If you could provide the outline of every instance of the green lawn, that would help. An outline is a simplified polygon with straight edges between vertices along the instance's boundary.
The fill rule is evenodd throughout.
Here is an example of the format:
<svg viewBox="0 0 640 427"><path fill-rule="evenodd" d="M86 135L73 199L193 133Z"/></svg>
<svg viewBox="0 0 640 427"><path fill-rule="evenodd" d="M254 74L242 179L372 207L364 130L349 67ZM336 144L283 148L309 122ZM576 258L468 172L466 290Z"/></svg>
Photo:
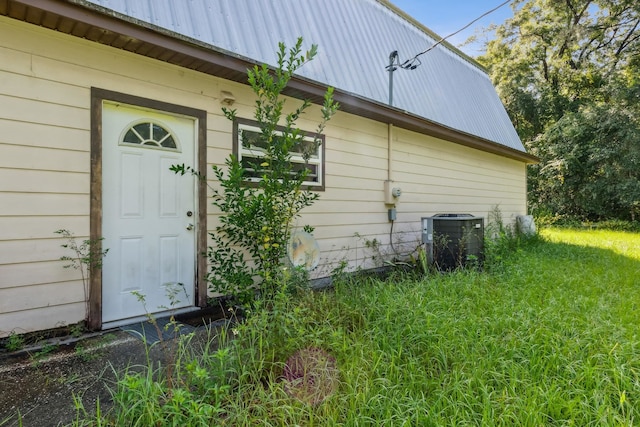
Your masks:
<svg viewBox="0 0 640 427"><path fill-rule="evenodd" d="M445 275L433 274L421 279L399 275L387 281L368 279L339 283L333 292L305 292L296 299L280 298L271 312L254 315L223 339L224 346L193 361L174 374L174 390L168 391L165 383L153 393L151 384L123 378L117 398L124 402L116 422L134 425L144 407L148 415L138 425L149 425L155 418L174 425L314 425L511 426L623 426L640 425L640 234L602 231L545 230L541 241L514 249L499 265L490 265L487 272L459 272ZM292 398L282 377L285 362L298 348L322 348L334 358L339 375L335 391L316 406ZM179 406L176 395L190 403Z"/></svg>

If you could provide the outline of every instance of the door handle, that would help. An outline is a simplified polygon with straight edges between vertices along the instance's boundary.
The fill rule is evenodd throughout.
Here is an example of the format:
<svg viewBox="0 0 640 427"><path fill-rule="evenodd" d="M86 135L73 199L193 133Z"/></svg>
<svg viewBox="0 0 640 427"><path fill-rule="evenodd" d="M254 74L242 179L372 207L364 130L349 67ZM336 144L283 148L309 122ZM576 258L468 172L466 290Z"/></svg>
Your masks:
<svg viewBox="0 0 640 427"><path fill-rule="evenodd" d="M185 228L189 231L193 230L194 226L194 225L190 223L190 224Z"/></svg>

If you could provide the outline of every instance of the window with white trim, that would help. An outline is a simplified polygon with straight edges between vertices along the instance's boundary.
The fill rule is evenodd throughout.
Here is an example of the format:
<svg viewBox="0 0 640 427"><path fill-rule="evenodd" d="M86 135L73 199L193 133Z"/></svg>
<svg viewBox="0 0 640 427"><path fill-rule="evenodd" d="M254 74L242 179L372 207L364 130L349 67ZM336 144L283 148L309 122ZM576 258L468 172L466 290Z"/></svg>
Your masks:
<svg viewBox="0 0 640 427"><path fill-rule="evenodd" d="M245 119L235 119L234 124L234 152L246 172L248 182L259 182L264 172L265 142L261 137L261 131L257 122ZM324 135L318 135L307 132L291 151L292 174L308 169L303 185L311 190L324 191ZM276 136L282 135L282 128L278 128Z"/></svg>

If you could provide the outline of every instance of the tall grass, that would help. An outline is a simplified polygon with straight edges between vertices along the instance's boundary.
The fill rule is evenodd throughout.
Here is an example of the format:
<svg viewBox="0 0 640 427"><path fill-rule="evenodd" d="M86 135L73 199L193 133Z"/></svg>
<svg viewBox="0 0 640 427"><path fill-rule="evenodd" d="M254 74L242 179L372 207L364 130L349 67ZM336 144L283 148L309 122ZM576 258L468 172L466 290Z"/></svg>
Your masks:
<svg viewBox="0 0 640 427"><path fill-rule="evenodd" d="M321 425L520 426L563 425L587 426L640 425L640 235L620 232L550 230L543 230L544 239L513 251L511 256L501 258L501 267L487 272L465 271L421 277L398 275L384 281L371 278L340 282L329 292L301 291L295 299L281 295L268 310L256 312L229 334L236 338L224 341L220 349L183 357L180 385L198 402L215 402L215 411L189 425ZM313 405L292 398L282 375L286 359L301 348L320 348L335 358L339 373L339 386L323 402ZM102 425L128 420L127 425L137 425L131 402L125 404L128 377L123 377L115 395L115 412L99 420L83 420L84 424ZM142 397L161 401L154 409L157 425L177 425L185 419L173 418L161 407L177 394L164 388L160 396ZM205 386L200 391L188 374L189 362L205 370L206 384L224 388L203 400L197 393L207 393ZM127 417L117 415L129 409Z"/></svg>

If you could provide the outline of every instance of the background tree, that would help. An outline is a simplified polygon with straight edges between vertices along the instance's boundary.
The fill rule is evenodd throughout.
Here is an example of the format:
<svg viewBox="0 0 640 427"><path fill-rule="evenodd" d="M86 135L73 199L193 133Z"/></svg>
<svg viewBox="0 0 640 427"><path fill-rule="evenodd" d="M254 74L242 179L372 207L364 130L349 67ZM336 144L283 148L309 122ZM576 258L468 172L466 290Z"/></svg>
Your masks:
<svg viewBox="0 0 640 427"><path fill-rule="evenodd" d="M541 163L530 168L530 207L533 213L556 213L595 219L610 217L634 219L640 202L638 161L640 148L639 130L640 70L640 4L635 0L515 0L512 4L515 16L496 28L496 39L488 42L486 53L478 59L489 71L521 138L530 151L541 158Z"/></svg>

